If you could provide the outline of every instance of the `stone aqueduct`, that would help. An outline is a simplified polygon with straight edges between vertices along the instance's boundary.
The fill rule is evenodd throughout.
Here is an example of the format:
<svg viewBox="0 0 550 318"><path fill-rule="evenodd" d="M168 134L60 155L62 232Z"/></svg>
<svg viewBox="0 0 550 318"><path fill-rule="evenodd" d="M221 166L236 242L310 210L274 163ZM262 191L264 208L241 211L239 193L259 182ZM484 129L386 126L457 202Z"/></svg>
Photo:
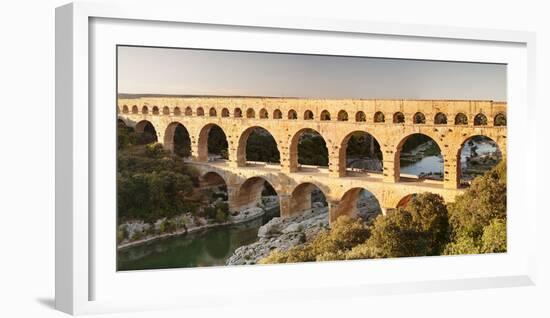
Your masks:
<svg viewBox="0 0 550 318"><path fill-rule="evenodd" d="M214 183L224 181L228 189L230 208L235 209L255 205L262 193L258 185L267 180L277 192L281 207L281 216L287 216L310 206L310 194L315 185L323 192L329 205L329 217L332 222L341 214L353 214L360 190L364 188L375 195L384 211L396 207L402 199L413 193L430 192L437 193L450 203L462 190L460 186L460 151L467 140L474 136L486 136L497 143L503 155L506 155L506 102L468 100L394 100L322 99L227 97L142 97L138 98L119 98L117 108L118 118L140 131L148 121L154 126L159 141L168 149L173 150L175 128L179 123L186 128L190 136L192 155L190 163L196 166L201 173L203 183ZM401 177L399 169L399 158L402 146L408 137L418 133L430 136L438 145L444 160L444 181L406 179ZM346 170L346 144L353 132L367 132L379 142L383 158L383 173L357 174ZM274 136L280 155L280 165L246 163L246 143L248 137L256 126L265 129ZM324 139L328 149L329 167L301 167L298 163L298 142L301 135L307 129L315 129ZM228 161L209 162L208 157L207 141L210 129L217 124L225 133L228 143Z"/></svg>

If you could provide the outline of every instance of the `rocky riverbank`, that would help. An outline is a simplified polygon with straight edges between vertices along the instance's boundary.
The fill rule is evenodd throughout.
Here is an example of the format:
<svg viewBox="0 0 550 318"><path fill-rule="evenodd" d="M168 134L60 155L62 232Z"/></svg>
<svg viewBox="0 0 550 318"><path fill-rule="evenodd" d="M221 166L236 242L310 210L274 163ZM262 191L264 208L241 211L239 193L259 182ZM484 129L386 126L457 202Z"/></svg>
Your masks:
<svg viewBox="0 0 550 318"><path fill-rule="evenodd" d="M320 231L324 230L329 228L328 208L322 202L315 202L312 209L304 211L299 215L283 219L279 217L274 218L260 228L258 232L258 241L249 245L242 246L235 250L234 254L226 262L227 265L249 265L256 264L259 260L268 256L271 251L277 249L283 251L301 245L314 239ZM358 216L362 218L367 222L371 222L380 212L380 207L376 199L371 194L365 193L358 201Z"/></svg>
<svg viewBox="0 0 550 318"><path fill-rule="evenodd" d="M116 248L120 249L143 244L151 241L176 236L183 235L220 226L231 225L243 223L251 221L263 216L270 207L263 208L261 207L253 207L241 211L237 214L231 216L227 222L213 222L201 217L194 217L189 213L183 214L170 220L170 224L175 224L175 228L171 230L165 230L167 218L158 220L153 224L146 223L142 221L131 221L120 225L118 229L123 228L128 234L129 239L122 240Z"/></svg>
<svg viewBox="0 0 550 318"><path fill-rule="evenodd" d="M315 237L318 232L328 227L328 208L318 206L297 216L286 218L275 217L259 229L258 234L259 240L252 244L239 247L227 261L226 265L248 265L255 264L261 259L267 256L273 249L287 250L295 246L302 244Z"/></svg>

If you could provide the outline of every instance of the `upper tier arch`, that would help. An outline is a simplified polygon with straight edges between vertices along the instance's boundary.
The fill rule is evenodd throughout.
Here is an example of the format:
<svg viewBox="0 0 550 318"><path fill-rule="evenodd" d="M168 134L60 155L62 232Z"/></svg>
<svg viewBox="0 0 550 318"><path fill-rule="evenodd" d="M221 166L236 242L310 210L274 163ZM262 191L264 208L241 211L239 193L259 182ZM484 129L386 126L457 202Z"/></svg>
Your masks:
<svg viewBox="0 0 550 318"><path fill-rule="evenodd" d="M342 175L341 171L345 169L345 160L340 160L342 140L350 133L356 131L364 131L374 135L380 146L383 157L383 175L371 176L391 183L400 182L397 178L399 167L395 155L399 150L399 144L406 136L416 133L428 135L437 143L445 160L444 167L445 177L442 183L447 187L456 188L457 173L455 155L459 149L464 138L475 135L483 135L496 141L505 157L506 153L506 103L490 101L406 100L338 100L293 98L185 97L146 97L140 98L118 100L118 117L133 126L146 119L155 127L159 142L163 142L169 123L179 122L188 129L191 140L193 160L208 160L204 136L206 126L217 125L222 129L227 138L227 161L237 166L239 140L248 128L259 126L267 130L276 140L280 154L280 172L291 173L296 171L296 143L292 139L301 129L311 129L317 131L325 142L328 152L328 167L323 165L318 169L319 173L326 173L336 178ZM488 120L476 126L474 118L479 114L483 114ZM393 115L397 113L402 113L405 121L393 124ZM348 121L337 121L340 110L347 113ZM331 113L331 121L323 120L321 114L325 109ZM385 117L384 121L375 122L376 113ZM196 109L204 109L204 116L196 116ZM414 115L420 113L425 116L418 117L422 120L413 121ZM247 117L246 113L251 108L255 117ZM159 115L153 112L154 105L159 107ZM309 119L304 118L305 111L311 111ZM464 121L456 122L456 118L464 116ZM149 111L143 113L144 108Z"/></svg>

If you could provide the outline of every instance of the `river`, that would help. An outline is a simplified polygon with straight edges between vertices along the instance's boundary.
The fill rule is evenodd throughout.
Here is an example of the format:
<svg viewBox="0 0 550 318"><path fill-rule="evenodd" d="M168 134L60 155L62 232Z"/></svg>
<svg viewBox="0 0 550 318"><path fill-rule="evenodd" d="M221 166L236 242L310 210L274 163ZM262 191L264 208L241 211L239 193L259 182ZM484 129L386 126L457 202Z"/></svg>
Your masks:
<svg viewBox="0 0 550 318"><path fill-rule="evenodd" d="M423 157L420 160L412 162L409 160L401 160L401 173L420 176L421 175L429 175L435 179L442 179L443 173L443 159L441 155L432 155ZM467 158L471 156L474 146L477 154L481 156L495 153L498 149L497 145L493 142L483 141L473 141L470 143L465 144L461 154L461 168L464 170L468 168Z"/></svg>
<svg viewBox="0 0 550 318"><path fill-rule="evenodd" d="M238 247L256 242L258 238L257 234L259 228L280 212L276 209L257 219L237 225L223 226L185 235L152 241L141 245L129 247L118 251L117 258L117 270L161 269L212 266L222 266ZM436 179L439 173L442 177L443 167L443 162L440 155L427 156L416 162L402 161L401 173L418 175L431 173ZM461 155L462 166L466 165L466 158L470 156L473 146L477 147L476 152L480 155L488 154L497 151L496 145L485 142L476 142L465 145Z"/></svg>
<svg viewBox="0 0 550 318"><path fill-rule="evenodd" d="M278 209L248 222L235 225L222 226L205 230L199 232L152 241L144 244L130 247L119 250L117 254L117 270L121 271L130 270L157 269L214 266L222 266L238 247L256 242L258 238L258 229L275 215L279 213Z"/></svg>

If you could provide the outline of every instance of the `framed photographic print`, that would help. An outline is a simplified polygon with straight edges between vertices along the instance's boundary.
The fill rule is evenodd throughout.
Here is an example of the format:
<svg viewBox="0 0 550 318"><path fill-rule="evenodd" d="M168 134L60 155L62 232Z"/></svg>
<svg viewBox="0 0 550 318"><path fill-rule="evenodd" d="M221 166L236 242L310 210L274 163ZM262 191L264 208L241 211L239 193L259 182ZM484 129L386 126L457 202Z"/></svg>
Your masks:
<svg viewBox="0 0 550 318"><path fill-rule="evenodd" d="M524 32L477 30L348 21L306 21L284 17L209 16L195 18L179 8L118 7L109 5L72 4L56 9L56 308L73 314L208 305L213 295L219 304L260 300L259 292L279 301L419 291L519 286L534 284L534 194L524 191L526 184L535 184L526 162L535 155L534 128L526 123L535 110L532 97L534 35Z"/></svg>

